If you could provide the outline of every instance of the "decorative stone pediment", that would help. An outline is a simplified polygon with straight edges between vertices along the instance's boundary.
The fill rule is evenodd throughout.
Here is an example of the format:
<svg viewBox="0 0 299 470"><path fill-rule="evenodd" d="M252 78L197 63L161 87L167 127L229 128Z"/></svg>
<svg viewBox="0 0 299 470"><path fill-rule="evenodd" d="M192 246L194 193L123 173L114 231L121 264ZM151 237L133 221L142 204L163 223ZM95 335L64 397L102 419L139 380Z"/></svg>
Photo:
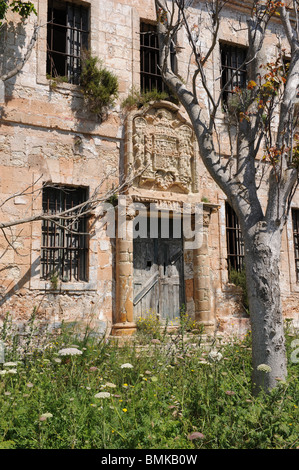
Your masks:
<svg viewBox="0 0 299 470"><path fill-rule="evenodd" d="M186 120L179 115L178 108L174 105L163 102L154 105L145 111L133 113L128 120L127 139L127 172L142 173L135 181L135 185L141 188L185 193L196 192L194 181L195 167L194 134L192 128Z"/></svg>

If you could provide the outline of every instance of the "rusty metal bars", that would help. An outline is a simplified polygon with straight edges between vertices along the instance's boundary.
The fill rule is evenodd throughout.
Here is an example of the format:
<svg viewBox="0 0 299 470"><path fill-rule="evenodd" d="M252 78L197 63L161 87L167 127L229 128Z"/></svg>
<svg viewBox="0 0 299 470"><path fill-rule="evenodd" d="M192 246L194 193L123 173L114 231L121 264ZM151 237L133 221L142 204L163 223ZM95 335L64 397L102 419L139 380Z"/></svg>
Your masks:
<svg viewBox="0 0 299 470"><path fill-rule="evenodd" d="M235 270L239 272L244 269L244 244L242 235L240 227L236 213L227 202L225 206L226 212L226 230L227 252L227 259L228 271Z"/></svg>
<svg viewBox="0 0 299 470"><path fill-rule="evenodd" d="M43 221L42 226L41 269L41 279L50 280L55 276L64 282L81 281L87 281L87 266L88 250L87 235L81 234L87 231L87 217L78 217L78 213L74 211L74 220L59 219L56 223L50 220ZM86 190L83 188L72 188L63 187L59 188L44 188L43 193L43 212L48 215L53 215L71 208L78 205L86 200Z"/></svg>
<svg viewBox="0 0 299 470"><path fill-rule="evenodd" d="M62 3L55 0L49 0L48 5L47 45L47 71L48 75L54 78L63 77L70 83L79 84L81 65L81 53L83 48L88 49L89 22L88 20L89 10L81 5L77 5L66 2Z"/></svg>

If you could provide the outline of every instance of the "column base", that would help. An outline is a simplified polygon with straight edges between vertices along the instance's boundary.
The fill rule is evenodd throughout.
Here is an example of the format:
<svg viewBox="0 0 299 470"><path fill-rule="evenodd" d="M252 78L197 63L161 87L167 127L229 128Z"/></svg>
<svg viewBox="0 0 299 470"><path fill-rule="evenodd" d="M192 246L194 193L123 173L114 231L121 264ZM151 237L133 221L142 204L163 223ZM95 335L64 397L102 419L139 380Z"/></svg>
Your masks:
<svg viewBox="0 0 299 470"><path fill-rule="evenodd" d="M205 333L209 334L214 333L215 329L215 322L212 320L201 320L199 319L197 320L199 324L204 326L204 333Z"/></svg>
<svg viewBox="0 0 299 470"><path fill-rule="evenodd" d="M137 326L135 322L123 322L121 323L117 323L112 326L111 336L126 336L133 335L137 330Z"/></svg>

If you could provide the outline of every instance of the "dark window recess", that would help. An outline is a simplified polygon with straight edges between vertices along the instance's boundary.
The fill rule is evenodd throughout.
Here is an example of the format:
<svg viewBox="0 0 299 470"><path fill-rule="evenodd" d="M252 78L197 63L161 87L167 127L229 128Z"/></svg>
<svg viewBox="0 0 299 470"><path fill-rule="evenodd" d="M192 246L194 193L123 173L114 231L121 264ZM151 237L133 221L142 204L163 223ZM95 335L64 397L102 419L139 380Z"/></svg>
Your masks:
<svg viewBox="0 0 299 470"><path fill-rule="evenodd" d="M56 219L57 224L49 220L42 221L41 273L41 279L50 280L54 276L65 282L74 281L87 281L87 260L88 256L87 225L87 220L86 216L78 217L79 209L67 213L72 219ZM42 201L43 209L43 213L49 215L56 214L74 207L86 201L87 197L87 190L83 188L59 187L61 188L50 188L45 187L43 190L43 197Z"/></svg>
<svg viewBox="0 0 299 470"><path fill-rule="evenodd" d="M227 255L228 271L235 270L239 272L244 269L244 244L242 235L240 227L237 216L235 212L227 202L226 204L226 228L227 250Z"/></svg>
<svg viewBox="0 0 299 470"><path fill-rule="evenodd" d="M247 48L235 46L227 44L222 43L220 44L221 60L221 88L223 89L228 82L230 81L229 85L225 89L223 96L223 102L226 103L230 94L232 94L235 88L244 88L246 85L246 67L244 64L247 54Z"/></svg>
<svg viewBox="0 0 299 470"><path fill-rule="evenodd" d="M157 30L157 26L153 24L141 22L140 25L140 87L142 92L151 91L155 89L160 92L164 91L168 93L168 90L162 79L159 63L159 48ZM172 47L171 54L171 62L172 70L175 70L176 66L176 60L174 47Z"/></svg>
<svg viewBox="0 0 299 470"><path fill-rule="evenodd" d="M299 209L293 209L292 212L293 230L294 250L295 263L296 277L297 282L299 282Z"/></svg>
<svg viewBox="0 0 299 470"><path fill-rule="evenodd" d="M54 78L63 77L68 83L79 84L81 65L81 51L88 48L89 9L80 5L74 4L68 2L53 0L48 0L48 7L47 42L47 74Z"/></svg>

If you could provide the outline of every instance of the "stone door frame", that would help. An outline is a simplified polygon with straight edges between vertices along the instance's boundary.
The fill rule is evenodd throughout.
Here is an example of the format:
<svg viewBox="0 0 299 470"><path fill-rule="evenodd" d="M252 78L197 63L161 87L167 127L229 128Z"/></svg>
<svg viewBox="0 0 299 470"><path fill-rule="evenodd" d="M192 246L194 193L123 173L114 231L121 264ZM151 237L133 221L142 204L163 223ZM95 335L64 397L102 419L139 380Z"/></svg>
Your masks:
<svg viewBox="0 0 299 470"><path fill-rule="evenodd" d="M133 223L134 215L126 212L126 221L127 235L126 239L116 236L116 306L114 314L114 318L111 335L120 336L131 335L136 332L137 326L134 320L133 289L134 276L133 261ZM205 331L210 332L214 330L215 326L215 320L211 302L210 264L209 249L209 225L211 213L218 209L219 205L203 203L203 235L201 247L193 249L193 283L194 287L193 292L195 316L194 320L204 325ZM135 197L145 203L153 202L153 200ZM173 204L174 201L166 201L163 198L163 203ZM185 254L185 244L183 240L183 249ZM156 198L154 201L160 202ZM178 200L176 204L181 204Z"/></svg>

